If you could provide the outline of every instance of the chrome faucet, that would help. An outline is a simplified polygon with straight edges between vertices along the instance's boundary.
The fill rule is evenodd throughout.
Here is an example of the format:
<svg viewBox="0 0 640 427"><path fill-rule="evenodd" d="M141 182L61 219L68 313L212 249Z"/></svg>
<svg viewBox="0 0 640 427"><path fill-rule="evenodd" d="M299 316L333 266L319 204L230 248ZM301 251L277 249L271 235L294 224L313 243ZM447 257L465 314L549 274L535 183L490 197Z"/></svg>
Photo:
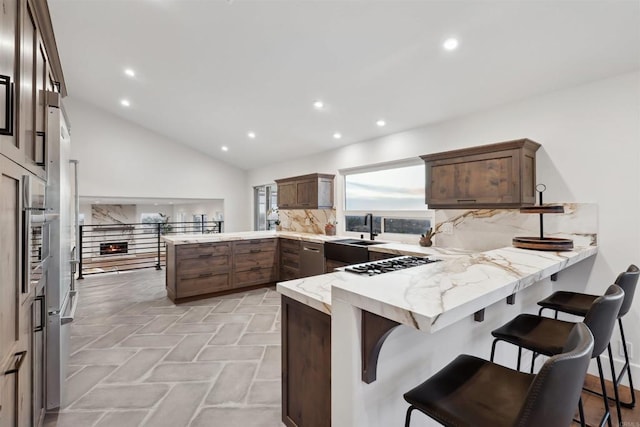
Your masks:
<svg viewBox="0 0 640 427"><path fill-rule="evenodd" d="M371 240L373 241L378 234L374 233L373 214L368 212L365 216L364 220L364 224L365 226L369 225L369 229L370 239Z"/></svg>

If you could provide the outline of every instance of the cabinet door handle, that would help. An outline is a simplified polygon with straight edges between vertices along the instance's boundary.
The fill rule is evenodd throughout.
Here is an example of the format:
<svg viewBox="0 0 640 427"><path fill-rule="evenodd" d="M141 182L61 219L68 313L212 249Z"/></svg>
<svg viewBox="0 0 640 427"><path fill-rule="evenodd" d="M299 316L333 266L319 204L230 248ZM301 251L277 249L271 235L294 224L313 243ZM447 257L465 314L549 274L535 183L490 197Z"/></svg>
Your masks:
<svg viewBox="0 0 640 427"><path fill-rule="evenodd" d="M262 251L259 249L252 249L251 248L250 253L258 253Z"/></svg>
<svg viewBox="0 0 640 427"><path fill-rule="evenodd" d="M208 258L212 256L211 254L203 254L199 255L199 258Z"/></svg>
<svg viewBox="0 0 640 427"><path fill-rule="evenodd" d="M213 275L213 273L203 273L198 276L199 278L203 278L212 277Z"/></svg>
<svg viewBox="0 0 640 427"><path fill-rule="evenodd" d="M40 325L36 326L33 331L34 332L39 332L44 330L46 312L45 301L45 297L44 295L40 295L35 297L34 301L39 301L40 305Z"/></svg>
<svg viewBox="0 0 640 427"><path fill-rule="evenodd" d="M36 159L36 165L44 167L46 163L45 161L46 145L46 136L45 132L41 131L36 131L36 135L38 138L42 138L41 143L41 159Z"/></svg>
<svg viewBox="0 0 640 427"><path fill-rule="evenodd" d="M460 203L472 203L476 202L476 199L458 199L457 202Z"/></svg>
<svg viewBox="0 0 640 427"><path fill-rule="evenodd" d="M0 135L13 135L13 116L12 112L13 102L13 84L10 76L0 75L0 86L4 86L5 109L4 116L4 125L0 129Z"/></svg>
<svg viewBox="0 0 640 427"><path fill-rule="evenodd" d="M4 375L9 375L13 374L18 373L24 361L27 352L26 350L17 353L16 352L14 356L18 357L18 359L15 364L13 369L8 370L4 372Z"/></svg>

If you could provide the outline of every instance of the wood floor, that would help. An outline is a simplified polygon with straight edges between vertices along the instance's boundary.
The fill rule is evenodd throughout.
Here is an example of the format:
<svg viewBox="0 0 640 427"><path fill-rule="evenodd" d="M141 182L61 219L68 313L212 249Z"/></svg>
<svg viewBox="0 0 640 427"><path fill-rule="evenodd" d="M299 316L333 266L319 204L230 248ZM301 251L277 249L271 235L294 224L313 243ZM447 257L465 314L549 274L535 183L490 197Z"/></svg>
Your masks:
<svg viewBox="0 0 640 427"><path fill-rule="evenodd" d="M582 398L585 409L585 415L588 426L598 426L601 418L604 412L604 406L603 398L591 393L583 392ZM640 427L640 401L634 409L622 408L622 427ZM601 389L598 377L589 375L584 385L590 389L598 391ZM616 407L614 402L610 400L609 405L614 426L620 425L617 421ZM624 386L620 388L620 398L624 401L630 401L629 388ZM608 395L613 396L612 384L608 381ZM640 399L640 392L636 391L636 399ZM579 423L574 423L574 425L579 425Z"/></svg>

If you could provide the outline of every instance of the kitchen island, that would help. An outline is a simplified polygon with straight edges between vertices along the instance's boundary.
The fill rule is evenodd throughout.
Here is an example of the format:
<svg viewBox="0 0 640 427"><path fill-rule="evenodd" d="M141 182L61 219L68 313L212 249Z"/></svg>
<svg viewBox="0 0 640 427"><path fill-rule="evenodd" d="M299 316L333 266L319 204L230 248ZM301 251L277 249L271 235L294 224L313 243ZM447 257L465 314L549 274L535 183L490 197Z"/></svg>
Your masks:
<svg viewBox="0 0 640 427"><path fill-rule="evenodd" d="M487 357L490 349L490 331L522 312L535 312L535 303L552 291L551 278L562 272L561 279L568 276L564 287L581 288L591 263L584 263L579 267L569 268L595 255L598 246L576 247L572 252L539 252L508 247L477 253L454 249L424 248L390 244L373 247L369 250L399 254L428 255L443 261L377 276L361 276L346 272L337 272L278 284L277 289L283 296L283 421L290 426L329 426L340 427L401 425L407 405L401 395L421 382L462 352ZM497 359L510 364L511 349L498 347ZM424 417L415 417L412 426L435 425ZM314 409L331 406L331 417ZM309 398L315 403L310 409Z"/></svg>

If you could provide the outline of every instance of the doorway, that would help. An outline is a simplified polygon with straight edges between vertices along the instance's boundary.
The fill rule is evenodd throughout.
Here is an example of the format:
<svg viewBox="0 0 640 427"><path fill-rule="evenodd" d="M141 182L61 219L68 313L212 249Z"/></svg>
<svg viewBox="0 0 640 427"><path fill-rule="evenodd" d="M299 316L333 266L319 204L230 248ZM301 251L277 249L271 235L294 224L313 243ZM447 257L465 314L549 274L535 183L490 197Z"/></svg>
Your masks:
<svg viewBox="0 0 640 427"><path fill-rule="evenodd" d="M276 184L267 184L269 185L258 186L254 187L254 230L258 231L271 230L275 230L276 228L278 218L277 213L277 188Z"/></svg>

